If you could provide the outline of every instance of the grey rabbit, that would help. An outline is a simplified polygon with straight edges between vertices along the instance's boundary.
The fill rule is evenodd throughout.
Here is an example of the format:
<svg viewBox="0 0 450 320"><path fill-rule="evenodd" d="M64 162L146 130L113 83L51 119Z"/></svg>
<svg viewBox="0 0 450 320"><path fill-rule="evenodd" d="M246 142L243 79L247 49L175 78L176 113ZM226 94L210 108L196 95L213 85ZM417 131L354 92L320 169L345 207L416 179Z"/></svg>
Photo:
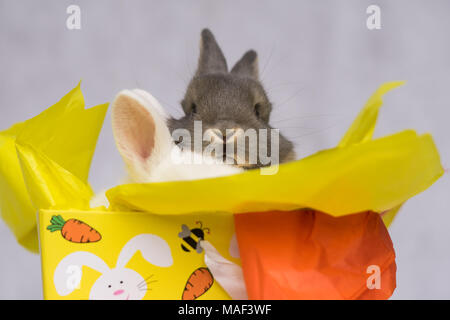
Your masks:
<svg viewBox="0 0 450 320"><path fill-rule="evenodd" d="M234 150L234 156L231 160L233 165L246 169L261 167L267 165L260 158L259 148L265 147L269 151L272 142L271 135L267 133L267 145L260 146L260 141L259 129L266 129L270 132L272 128L269 123L272 105L259 78L257 53L253 50L248 50L229 72L226 60L210 29L205 29L201 31L200 53L197 71L189 84L181 104L185 115L179 119L170 118L167 124L172 134L176 129L186 128L194 137L194 121L202 121L202 127L203 133L208 131L212 132L217 143L221 143L225 149L229 141L229 136L225 134L227 129L232 130L236 133L236 129L255 129L257 133L257 161L250 163L249 150L246 143L244 152L245 156L241 164L237 163L238 149ZM281 163L296 159L293 148L293 143L279 133L279 152L278 161ZM180 141L175 141L179 146L193 150L193 143ZM203 150L210 142L203 141ZM222 155L225 161L225 151Z"/></svg>
<svg viewBox="0 0 450 320"><path fill-rule="evenodd" d="M230 143L235 144L238 135L252 128L258 133L260 129L272 130L269 122L272 106L258 77L257 53L252 50L248 51L229 72L225 58L212 33L206 28L201 34L201 48L197 71L187 89L182 105L185 115L179 119L170 118L156 99L148 92L138 89L121 91L112 103L112 125L117 147L127 165L129 174L129 182L141 183L201 179L236 174L248 169L268 166L260 158L260 154L258 149L256 162L250 161L250 148L244 150L245 158L242 162L242 150L236 149L232 157L233 163L193 164L188 161L178 163L175 159L191 159L196 150L194 143L173 139L176 129L187 129L191 137L195 137L195 121L201 121L203 131L212 133L212 142L226 149ZM207 241L202 241L201 246L205 253L205 263L211 271L215 279L233 299L246 299L247 295L243 273L241 267L225 258ZM278 162L284 162L295 159L292 142L280 134L278 138ZM271 146L275 144L269 133L266 145L257 143L257 148L272 150ZM203 141L200 146L202 151L210 145L211 141ZM230 243L233 252L238 252L236 239ZM99 204L106 197L102 194L92 201ZM232 131L231 137L226 133L227 129ZM216 160L226 160L214 155ZM261 142L261 137L259 133L256 137ZM211 158L208 154L205 158Z"/></svg>
<svg viewBox="0 0 450 320"><path fill-rule="evenodd" d="M269 123L272 106L262 85L258 79L257 55L252 49L246 53L228 73L225 59L211 32L206 29L202 31L200 56L197 71L189 85L182 103L185 116L180 119L170 117L156 99L149 93L141 89L121 90L112 103L112 125L117 147L127 166L130 182L150 182L200 179L235 174L245 169L257 168L293 160L295 156L292 143L280 134L274 138L267 132L265 141L259 129L273 130ZM175 132L182 129L196 140L196 126L200 121L202 126L200 143L192 143L192 139L177 139ZM195 156L201 153L203 165L195 164ZM245 134L252 129L256 133L251 137ZM239 144L243 136L250 143ZM203 152L212 145L212 152ZM278 163L266 162L275 158ZM228 152L233 145L233 153ZM205 135L211 139L204 139Z"/></svg>

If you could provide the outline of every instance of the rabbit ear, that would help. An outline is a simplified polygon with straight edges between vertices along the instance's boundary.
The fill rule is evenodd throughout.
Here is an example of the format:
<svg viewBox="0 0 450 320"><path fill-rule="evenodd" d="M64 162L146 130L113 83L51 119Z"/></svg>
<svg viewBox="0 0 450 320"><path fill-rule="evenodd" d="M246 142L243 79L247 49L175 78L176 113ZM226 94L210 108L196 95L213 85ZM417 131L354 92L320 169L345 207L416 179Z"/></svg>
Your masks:
<svg viewBox="0 0 450 320"><path fill-rule="evenodd" d="M131 177L137 182L144 182L153 167L169 154L173 143L167 124L167 116L163 109L155 98L145 91L136 89L134 90L125 90L120 92L115 99L112 105L112 124L114 135L118 149L129 169Z"/></svg>
<svg viewBox="0 0 450 320"><path fill-rule="evenodd" d="M257 80L259 79L258 62L257 53L253 50L248 50L244 55L235 65L232 69L230 73L235 74L244 77L248 77Z"/></svg>
<svg viewBox="0 0 450 320"><path fill-rule="evenodd" d="M234 300L246 300L248 299L242 267L224 258L210 242L206 241L200 241L201 246L205 251L204 260L206 265L212 274L214 278L229 295Z"/></svg>
<svg viewBox="0 0 450 320"><path fill-rule="evenodd" d="M161 267L170 267L173 263L173 259L171 254L171 250L169 246L166 241L158 236L151 234L141 234L136 236L127 242L123 248L119 256L116 266L116 268L125 267L129 260L134 256L136 252L140 251L145 260L154 265Z"/></svg>
<svg viewBox="0 0 450 320"><path fill-rule="evenodd" d="M79 287L82 277L82 267L85 266L89 267L103 274L104 273L109 270L109 268L104 261L97 256L89 252L79 251L68 255L60 261L55 270L53 280L57 293L61 296L66 296Z"/></svg>
<svg viewBox="0 0 450 320"><path fill-rule="evenodd" d="M216 41L214 36L209 29L204 29L201 34L200 51L200 55L198 63L198 68L196 74L197 76L206 74L221 73L226 73L228 69L226 61L224 56L221 50Z"/></svg>

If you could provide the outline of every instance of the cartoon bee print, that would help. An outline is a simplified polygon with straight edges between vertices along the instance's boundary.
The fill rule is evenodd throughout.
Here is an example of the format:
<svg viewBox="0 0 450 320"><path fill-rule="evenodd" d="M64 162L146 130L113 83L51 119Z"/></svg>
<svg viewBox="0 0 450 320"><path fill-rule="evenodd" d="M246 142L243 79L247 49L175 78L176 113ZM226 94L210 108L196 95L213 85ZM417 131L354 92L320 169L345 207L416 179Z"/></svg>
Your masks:
<svg viewBox="0 0 450 320"><path fill-rule="evenodd" d="M181 226L182 230L178 235L179 238L183 239L183 243L181 244L181 248L186 252L191 252L190 248L194 250L198 253L202 253L203 249L200 245L200 241L204 240L205 234L205 230L207 234L211 233L209 228L203 228L201 220L195 223L200 225L200 227L191 229L186 225L184 224Z"/></svg>

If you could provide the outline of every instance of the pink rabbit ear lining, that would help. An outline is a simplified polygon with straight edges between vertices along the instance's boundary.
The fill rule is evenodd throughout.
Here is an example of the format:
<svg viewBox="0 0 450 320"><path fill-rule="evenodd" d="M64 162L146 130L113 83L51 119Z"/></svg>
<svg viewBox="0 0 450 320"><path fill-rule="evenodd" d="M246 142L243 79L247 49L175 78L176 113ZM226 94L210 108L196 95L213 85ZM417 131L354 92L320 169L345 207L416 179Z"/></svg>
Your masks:
<svg viewBox="0 0 450 320"><path fill-rule="evenodd" d="M119 151L126 161L145 163L151 155L155 145L155 122L149 111L143 106L138 97L133 97L134 93L129 92L119 94L114 103L112 114L112 123L115 138Z"/></svg>

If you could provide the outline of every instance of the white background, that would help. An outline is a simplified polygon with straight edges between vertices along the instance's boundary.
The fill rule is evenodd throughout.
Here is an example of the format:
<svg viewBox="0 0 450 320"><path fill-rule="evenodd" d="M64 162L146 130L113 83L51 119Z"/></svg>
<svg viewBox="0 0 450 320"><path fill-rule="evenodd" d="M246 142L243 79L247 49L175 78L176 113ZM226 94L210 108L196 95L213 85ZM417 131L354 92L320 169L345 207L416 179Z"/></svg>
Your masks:
<svg viewBox="0 0 450 320"><path fill-rule="evenodd" d="M334 147L370 94L384 81L407 80L407 84L386 95L375 136L386 135L411 127L420 132L431 132L440 151L444 167L450 167L450 143L449 138L450 98L450 1L440 1L330 1L212 1L0 1L0 129L5 129L14 123L32 117L57 101L81 80L87 107L110 101L120 89L140 87L153 93L175 117L181 114L179 102L195 68L198 52L199 32L207 26L214 32L231 66L249 48L258 50L262 79L275 105L272 123L295 141L297 152L303 157L320 149ZM393 298L450 299L450 182L447 174L425 192L408 201L390 229L397 255L397 289ZM38 299L42 297L39 257L26 251L18 245L7 227L0 220L0 298ZM115 148L108 117L101 135L90 178L92 184L97 190L117 184L123 174L122 163ZM81 8L82 30L66 30L66 7L77 3ZM366 27L366 9L371 3L381 6L381 30L369 31Z"/></svg>

